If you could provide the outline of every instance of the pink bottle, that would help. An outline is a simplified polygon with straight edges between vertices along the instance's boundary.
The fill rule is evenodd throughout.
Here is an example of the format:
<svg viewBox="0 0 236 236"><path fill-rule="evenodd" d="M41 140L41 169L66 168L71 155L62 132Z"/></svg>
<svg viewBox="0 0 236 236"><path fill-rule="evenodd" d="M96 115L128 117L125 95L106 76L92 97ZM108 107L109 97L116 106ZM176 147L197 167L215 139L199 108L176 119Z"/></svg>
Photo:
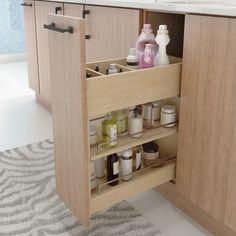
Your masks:
<svg viewBox="0 0 236 236"><path fill-rule="evenodd" d="M146 44L150 44L153 45L154 52L156 55L158 48L158 46L155 40L155 37L153 33L152 33L153 31L151 25L152 24L144 24L142 31L142 32L139 36L136 43L136 47L138 54L139 54L145 50L145 46Z"/></svg>
<svg viewBox="0 0 236 236"><path fill-rule="evenodd" d="M154 47L152 44L147 44L146 43L144 52L141 52L140 55L139 68L142 69L153 67L154 65L155 58Z"/></svg>

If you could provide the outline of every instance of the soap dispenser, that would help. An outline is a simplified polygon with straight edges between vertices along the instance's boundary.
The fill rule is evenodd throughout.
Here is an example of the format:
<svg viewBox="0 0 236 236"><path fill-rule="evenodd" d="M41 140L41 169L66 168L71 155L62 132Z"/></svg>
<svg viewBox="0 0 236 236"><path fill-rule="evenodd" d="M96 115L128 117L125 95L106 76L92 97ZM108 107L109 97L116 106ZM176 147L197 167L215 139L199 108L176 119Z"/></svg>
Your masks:
<svg viewBox="0 0 236 236"><path fill-rule="evenodd" d="M139 65L140 69L142 69L149 68L154 66L155 55L153 47L154 46L150 44L147 44L146 43L145 48L144 52L140 54L140 61Z"/></svg>
<svg viewBox="0 0 236 236"><path fill-rule="evenodd" d="M147 44L149 44L153 45L154 52L156 55L158 47L158 46L155 40L155 35L154 37L153 30L151 24L144 24L143 27L142 32L139 36L137 40L135 48L136 48L139 57L140 55L140 53L144 52L146 43Z"/></svg>

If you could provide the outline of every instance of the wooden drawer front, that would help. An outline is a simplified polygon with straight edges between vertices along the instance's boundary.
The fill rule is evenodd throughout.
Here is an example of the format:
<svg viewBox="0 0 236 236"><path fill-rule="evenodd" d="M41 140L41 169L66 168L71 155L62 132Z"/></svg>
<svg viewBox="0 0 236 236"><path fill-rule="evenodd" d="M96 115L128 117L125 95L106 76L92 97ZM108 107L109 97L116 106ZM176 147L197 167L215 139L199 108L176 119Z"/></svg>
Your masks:
<svg viewBox="0 0 236 236"><path fill-rule="evenodd" d="M178 96L180 91L181 65L181 61L179 58L171 57L171 64L166 66L156 67L148 69L129 71L112 75L106 75L89 79L87 81L87 97L89 117L95 117L109 111L119 110L119 109L145 103L170 97ZM109 63L119 62L116 64L125 64L125 60L112 60L114 61L99 62L87 65L87 67L94 68L95 64L105 63L109 66Z"/></svg>
<svg viewBox="0 0 236 236"><path fill-rule="evenodd" d="M49 35L51 76L52 88L52 106L54 133L55 159L56 168L56 188L58 194L75 216L79 218L81 223L85 225L89 225L90 209L90 187L89 154L88 131L88 122L86 100L85 62L85 41L84 37L85 33L84 20L82 19L56 15L50 15L50 24L55 22L55 29L48 31ZM54 31L58 29L66 29L73 26L73 33L63 33Z"/></svg>

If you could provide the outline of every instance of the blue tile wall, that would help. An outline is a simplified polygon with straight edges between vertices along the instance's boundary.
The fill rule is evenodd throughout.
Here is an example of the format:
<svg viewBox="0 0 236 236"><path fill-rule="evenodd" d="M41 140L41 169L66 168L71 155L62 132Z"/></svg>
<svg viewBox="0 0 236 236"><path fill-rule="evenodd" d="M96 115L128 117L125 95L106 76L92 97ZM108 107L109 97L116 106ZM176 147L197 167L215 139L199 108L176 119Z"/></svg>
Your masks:
<svg viewBox="0 0 236 236"><path fill-rule="evenodd" d="M20 4L22 3L22 0L0 0L0 54L18 53L22 53L25 52L25 38L24 29L23 12L23 8Z"/></svg>

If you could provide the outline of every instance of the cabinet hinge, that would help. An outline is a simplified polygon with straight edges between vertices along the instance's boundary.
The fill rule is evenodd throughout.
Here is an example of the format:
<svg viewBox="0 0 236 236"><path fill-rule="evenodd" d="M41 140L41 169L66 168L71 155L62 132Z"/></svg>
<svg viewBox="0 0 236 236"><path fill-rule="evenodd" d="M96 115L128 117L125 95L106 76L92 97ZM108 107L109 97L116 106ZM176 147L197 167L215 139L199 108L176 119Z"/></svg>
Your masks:
<svg viewBox="0 0 236 236"><path fill-rule="evenodd" d="M86 15L90 14L90 11L88 10L83 10L82 12L82 16L84 19Z"/></svg>

